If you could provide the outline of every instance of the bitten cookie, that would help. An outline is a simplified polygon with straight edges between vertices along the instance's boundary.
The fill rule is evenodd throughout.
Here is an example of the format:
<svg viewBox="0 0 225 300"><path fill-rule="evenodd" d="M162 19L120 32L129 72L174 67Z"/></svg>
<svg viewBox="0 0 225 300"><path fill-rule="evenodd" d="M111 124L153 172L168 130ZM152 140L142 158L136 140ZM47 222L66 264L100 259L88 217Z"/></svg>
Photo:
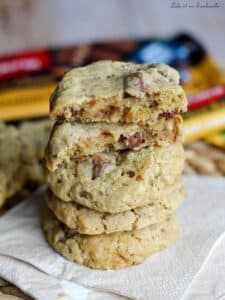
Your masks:
<svg viewBox="0 0 225 300"><path fill-rule="evenodd" d="M129 231L143 228L153 224L159 223L165 220L167 216L171 215L176 208L178 208L183 201L185 196L185 190L182 178L180 178L175 184L167 187L164 189L165 195L158 203L150 202L145 206L120 213L114 214L97 212L97 211L89 209L79 205L74 202L68 202L62 201L58 198L49 190L48 191L46 196L48 206L59 220L70 228L75 229L78 233L91 235L121 231Z"/></svg>
<svg viewBox="0 0 225 300"><path fill-rule="evenodd" d="M159 64L138 64L122 62L104 61L100 61L84 67L76 68L66 73L53 94L50 100L50 115L52 119L60 121L67 120L86 122L98 122L115 123L119 122L128 123L148 123L149 120L156 120L165 116L169 117L174 114L186 111L186 97L182 88L179 84L179 75L177 71L167 65Z"/></svg>
<svg viewBox="0 0 225 300"><path fill-rule="evenodd" d="M174 217L169 217L163 222L159 224L146 227L138 230L96 235L92 236L82 235L78 233L74 230L70 229L58 221L49 210L45 218L43 226L49 243L55 250L70 260L80 264L82 264L95 269L117 269L140 263L144 261L148 257L154 253L168 247L177 237L179 233L179 225L177 221Z"/></svg>
<svg viewBox="0 0 225 300"><path fill-rule="evenodd" d="M99 153L92 156L84 157L77 160L71 160L67 163L61 165L56 170L51 172L46 167L46 180L49 187L59 199L66 201L73 201L87 207L103 212L117 213L141 206L147 205L151 201L155 202L161 199L163 191L166 185L174 183L176 179L182 172L184 161L184 151L181 143L168 144L166 147L160 146L152 146L136 151L127 151L117 152Z"/></svg>
<svg viewBox="0 0 225 300"><path fill-rule="evenodd" d="M164 145L167 143L172 143L183 140L182 127L182 116L176 115L167 120L163 118L143 126L136 124L118 124L96 123L87 123L83 124L79 123L71 123L65 122L61 124L55 124L53 131L48 144L45 156L47 168L52 171L56 169L61 164L69 162L70 159L78 158L81 156L93 155L93 153L114 151L130 149L137 150L150 145Z"/></svg>

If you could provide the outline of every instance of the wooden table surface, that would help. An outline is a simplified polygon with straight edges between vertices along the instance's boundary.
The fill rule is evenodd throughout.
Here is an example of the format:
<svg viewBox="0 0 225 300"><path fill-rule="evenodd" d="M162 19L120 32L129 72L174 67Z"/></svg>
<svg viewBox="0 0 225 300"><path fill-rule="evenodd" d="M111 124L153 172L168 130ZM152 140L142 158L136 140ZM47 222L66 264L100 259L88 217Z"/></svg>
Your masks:
<svg viewBox="0 0 225 300"><path fill-rule="evenodd" d="M171 35L177 32L185 30L192 33L206 45L212 55L219 60L225 61L225 1L223 0L203 0L132 0L0 0L0 53L11 52L20 49L24 49L36 47L72 44L79 42L98 40L138 37L158 35L159 36ZM204 4L207 2L210 5L218 3L219 8L196 8L197 3ZM182 6L186 4L194 6L194 8L171 8L172 5Z"/></svg>

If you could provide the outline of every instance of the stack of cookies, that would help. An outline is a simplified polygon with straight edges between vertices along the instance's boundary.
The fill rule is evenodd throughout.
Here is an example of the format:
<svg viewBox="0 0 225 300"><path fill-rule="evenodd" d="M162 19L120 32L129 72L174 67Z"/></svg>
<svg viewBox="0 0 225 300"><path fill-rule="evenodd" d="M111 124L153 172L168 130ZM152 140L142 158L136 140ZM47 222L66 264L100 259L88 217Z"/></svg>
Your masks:
<svg viewBox="0 0 225 300"><path fill-rule="evenodd" d="M186 98L183 90L179 84L179 74L173 69L163 64L141 65L121 62L101 61L88 66L74 69L65 74L52 96L50 104L50 116L56 121L45 154L46 165L47 197L48 210L44 222L44 229L49 242L55 250L74 262L98 269L116 269L140 263L151 254L169 246L176 238L179 232L179 225L172 214L184 199L185 191L181 175L184 162L184 154L182 142L182 118L179 114L186 110Z"/></svg>

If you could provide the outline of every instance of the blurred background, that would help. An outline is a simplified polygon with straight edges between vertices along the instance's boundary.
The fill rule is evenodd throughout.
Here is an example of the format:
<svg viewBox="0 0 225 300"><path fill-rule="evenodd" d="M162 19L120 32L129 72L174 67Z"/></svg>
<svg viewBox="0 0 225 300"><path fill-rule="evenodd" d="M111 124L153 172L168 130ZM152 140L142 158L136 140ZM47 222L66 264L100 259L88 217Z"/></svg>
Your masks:
<svg viewBox="0 0 225 300"><path fill-rule="evenodd" d="M149 0L0 0L0 152L5 151L5 145L14 145L13 139L20 139L23 144L22 164L26 166L25 187L15 195L4 194L8 201L0 211L0 215L10 208L28 193L44 182L42 162L45 148L52 124L48 118L48 109L49 97L61 77L68 69L102 59L127 60L142 63L168 63L180 72L181 82L188 96L188 112L184 114L186 163L184 173L215 176L225 176L225 34L225 1L221 0L163 0L159 1ZM24 299L30 299L15 287L0 279L0 293L16 295ZM0 164L0 177L7 171ZM0 192L4 189L0 185Z"/></svg>
<svg viewBox="0 0 225 300"><path fill-rule="evenodd" d="M157 1L149 0L58 0L0 0L0 50L1 54L18 50L46 46L54 46L73 45L77 43L101 41L116 39L147 38L155 36L161 37L173 35L178 32L185 31L189 32L199 39L207 49L213 57L219 60L225 60L224 53L225 40L224 36L225 20L224 14L225 10L225 5L223 0L213 1L177 0L179 1L167 0ZM204 6L206 3L213 8L198 7L198 4ZM194 6L186 9L185 4Z"/></svg>

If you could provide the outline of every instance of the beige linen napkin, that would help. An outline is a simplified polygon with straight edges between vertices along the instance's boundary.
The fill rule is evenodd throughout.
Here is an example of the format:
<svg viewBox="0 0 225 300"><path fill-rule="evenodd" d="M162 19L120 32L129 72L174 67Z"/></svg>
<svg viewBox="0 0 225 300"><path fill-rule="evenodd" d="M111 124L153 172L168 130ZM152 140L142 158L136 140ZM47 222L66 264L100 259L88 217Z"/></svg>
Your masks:
<svg viewBox="0 0 225 300"><path fill-rule="evenodd" d="M143 264L116 271L109 271L93 270L70 262L53 251L46 241L40 227L43 204L43 189L13 209L0 220L0 254L2 258L0 266L0 276L4 275L1 268L5 269L4 276L5 278L14 271L8 267L7 259L4 264L4 256L11 259L15 259L47 276L46 274L55 280L73 282L84 288L93 288L119 295L132 299L171 300L181 299L185 292L192 282L210 251L217 240L225 230L225 182L223 178L193 177L186 178L188 198L178 212L183 232L177 242L168 249L151 257ZM32 281L28 273L27 281L32 288ZM221 292L224 287L225 283L221 283ZM37 295L35 299L44 299ZM22 277L26 278L25 270ZM47 289L51 289L51 284L49 284ZM42 283L38 286L42 290ZM49 300L58 298L45 298ZM88 295L86 299L92 299ZM53 282L53 291L55 286Z"/></svg>

